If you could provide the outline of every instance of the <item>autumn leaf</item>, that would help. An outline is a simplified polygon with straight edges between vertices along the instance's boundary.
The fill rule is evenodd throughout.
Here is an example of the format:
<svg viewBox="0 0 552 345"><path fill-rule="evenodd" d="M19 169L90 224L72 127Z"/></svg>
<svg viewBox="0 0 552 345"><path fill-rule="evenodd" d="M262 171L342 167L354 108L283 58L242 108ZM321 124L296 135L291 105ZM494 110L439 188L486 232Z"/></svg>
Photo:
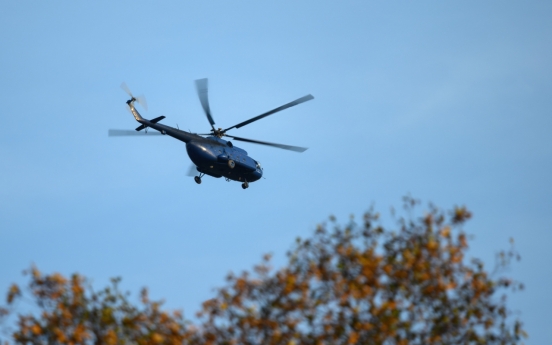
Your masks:
<svg viewBox="0 0 552 345"><path fill-rule="evenodd" d="M176 344L180 345L231 344L296 344L399 344L519 344L527 335L519 320L512 320L512 314L501 294L521 285L509 277L495 277L488 273L481 260L465 261L469 238L462 228L471 217L471 212L464 206L445 211L432 206L424 212L415 212L421 203L407 196L405 200L406 217L396 217L396 223L384 225L378 212L370 211L364 215L362 224L348 223L341 227L333 217L330 228L323 224L318 226L311 236L297 241L288 253L288 261L279 269L272 269L269 254L250 271L237 276L228 274L226 285L217 290L213 297L203 303L195 324L184 320L181 312L165 311L161 302L150 300L147 288L141 290L138 305L132 304L118 286L120 279L114 277L110 286L95 291L85 277L75 273L69 280L59 273L43 274L34 266L30 269L27 300L34 301L35 313L16 313L17 323L11 338L18 344ZM23 292L16 284L7 290L7 307L0 307L0 315L8 316L14 311L15 301L23 298ZM503 258L515 258L518 254L512 249L504 253ZM505 268L510 260L499 260L499 268Z"/></svg>

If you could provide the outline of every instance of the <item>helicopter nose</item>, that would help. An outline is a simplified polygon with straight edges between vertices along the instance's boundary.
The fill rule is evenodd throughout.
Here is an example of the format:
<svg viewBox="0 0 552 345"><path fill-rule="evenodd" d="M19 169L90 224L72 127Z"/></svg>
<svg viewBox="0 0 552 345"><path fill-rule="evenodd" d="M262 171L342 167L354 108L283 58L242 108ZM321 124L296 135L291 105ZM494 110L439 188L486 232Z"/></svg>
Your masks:
<svg viewBox="0 0 552 345"><path fill-rule="evenodd" d="M252 172L252 178L251 182L259 180L263 175L263 171L258 165L256 170Z"/></svg>
<svg viewBox="0 0 552 345"><path fill-rule="evenodd" d="M256 175L257 179L260 179L261 178L263 174L262 170L256 170L254 174Z"/></svg>

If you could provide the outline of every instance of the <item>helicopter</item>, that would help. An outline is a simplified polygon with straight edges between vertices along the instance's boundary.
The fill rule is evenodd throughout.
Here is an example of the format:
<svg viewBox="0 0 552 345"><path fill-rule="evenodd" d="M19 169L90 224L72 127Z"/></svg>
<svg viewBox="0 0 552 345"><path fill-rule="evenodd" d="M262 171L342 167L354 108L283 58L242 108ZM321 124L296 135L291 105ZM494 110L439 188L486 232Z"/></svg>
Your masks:
<svg viewBox="0 0 552 345"><path fill-rule="evenodd" d="M315 98L310 94L225 129L220 128L216 129L215 124L210 108L208 98L208 78L195 80L196 90L203 110L207 119L211 126L210 133L200 134L185 131L159 123L166 116L160 116L149 120L142 117L135 107L136 102L147 110L147 103L143 96L134 97L127 85L123 82L120 87L131 97L126 103L135 120L141 124L134 131L112 129L108 130L108 136L163 135L167 135L186 143L186 151L198 174L194 179L197 184L201 184L202 178L206 175L217 178L223 177L228 181L237 181L242 183L242 188L247 189L250 183L257 181L263 176L263 169L258 161L249 156L245 150L234 145L231 141L222 139L226 137L238 141L269 146L297 152L304 152L307 148L249 139L227 134L228 130L240 128L263 118ZM148 127L157 131L148 134Z"/></svg>

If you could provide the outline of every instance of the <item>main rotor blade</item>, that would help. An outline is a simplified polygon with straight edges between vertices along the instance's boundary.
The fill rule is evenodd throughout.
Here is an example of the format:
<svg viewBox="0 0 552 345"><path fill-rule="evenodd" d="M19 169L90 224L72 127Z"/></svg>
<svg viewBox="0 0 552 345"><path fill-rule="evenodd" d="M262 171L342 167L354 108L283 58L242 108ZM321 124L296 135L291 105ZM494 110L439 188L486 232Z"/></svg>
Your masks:
<svg viewBox="0 0 552 345"><path fill-rule="evenodd" d="M109 137L118 136L154 136L163 135L159 132L150 132L130 130L110 129L108 131L108 135Z"/></svg>
<svg viewBox="0 0 552 345"><path fill-rule="evenodd" d="M224 130L223 133L231 129L235 128L239 128L270 115L283 110L310 100L314 99L314 97L313 96L309 94L289 103L264 113L260 115L235 125Z"/></svg>
<svg viewBox="0 0 552 345"><path fill-rule="evenodd" d="M307 150L308 148L301 147L288 145L273 143L256 140L238 137L225 134L226 137L229 137L234 139L234 140L252 143L270 146L292 151L299 152L303 152Z"/></svg>
<svg viewBox="0 0 552 345"><path fill-rule="evenodd" d="M199 79L195 81L197 93L206 116L214 131L214 126L215 122L211 114L208 98L208 80L209 79L205 78L203 79Z"/></svg>

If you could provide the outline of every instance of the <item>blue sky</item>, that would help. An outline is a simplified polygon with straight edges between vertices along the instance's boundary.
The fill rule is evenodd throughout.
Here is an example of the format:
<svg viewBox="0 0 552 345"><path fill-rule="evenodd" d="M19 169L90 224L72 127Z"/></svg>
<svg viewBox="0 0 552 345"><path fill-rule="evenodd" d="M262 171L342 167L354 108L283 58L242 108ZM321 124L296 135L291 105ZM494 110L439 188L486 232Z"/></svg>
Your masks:
<svg viewBox="0 0 552 345"><path fill-rule="evenodd" d="M344 222L351 213L359 216L372 205L384 213L408 194L446 208L466 204L475 216L465 229L475 236L469 253L492 266L494 254L514 238L523 259L508 274L525 283L526 291L509 296L512 308L518 311L530 334L527 344L550 344L552 261L552 135L552 3L546 1L380 2L358 1L200 2L107 2L81 3L56 1L45 3L3 2L0 7L0 103L3 134L0 138L0 290L5 291L11 282L23 282L20 272L34 262L43 271L80 272L101 286L114 276L123 276L123 287L137 293L140 286L148 286L154 298L165 298L169 308L182 308L190 318L228 273L251 268L267 252L274 253L278 265L297 236L306 236L332 213ZM266 178L242 190L239 184L205 177L201 186L185 175L190 164L183 144L170 138L107 138L108 128L132 129L138 125L124 108L127 97L119 87L124 80L135 94L146 94L149 110L144 117L167 116L163 123L198 132L210 129L195 92L193 80L208 77L210 82L210 104L216 123L225 128L310 93L316 99L234 131L234 135L311 148L302 154L255 145L239 144L263 165Z"/></svg>

